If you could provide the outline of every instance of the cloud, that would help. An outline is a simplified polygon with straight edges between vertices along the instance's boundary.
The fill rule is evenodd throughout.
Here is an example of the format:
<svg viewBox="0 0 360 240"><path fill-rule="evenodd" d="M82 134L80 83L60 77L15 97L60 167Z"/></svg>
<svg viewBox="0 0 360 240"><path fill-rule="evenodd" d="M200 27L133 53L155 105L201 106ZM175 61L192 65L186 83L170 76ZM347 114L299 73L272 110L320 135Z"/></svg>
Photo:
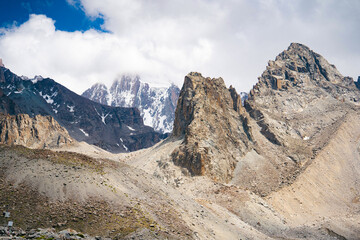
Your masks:
<svg viewBox="0 0 360 240"><path fill-rule="evenodd" d="M17 73L30 76L37 74L51 77L73 90L80 93L95 82L103 82L109 85L120 73L140 74L144 80L156 84L174 82L181 87L184 75L191 71L201 71L205 76L216 77L222 76L228 85L232 84L239 90L248 91L262 73L268 60L273 59L292 42L301 42L318 52L338 67L343 74L355 77L359 76L360 56L360 29L359 23L360 2L355 0L315 0L311 1L299 0L290 1L278 0L244 0L240 1L232 0L225 1L199 0L148 1L144 0L105 0L101 1L91 0L67 0L70 5L80 6L90 18L101 16L104 20L103 28L109 32L100 32L93 30L82 32L63 32L55 29L53 20L43 15L31 15L29 21L20 26L0 30L0 55L7 66Z"/></svg>

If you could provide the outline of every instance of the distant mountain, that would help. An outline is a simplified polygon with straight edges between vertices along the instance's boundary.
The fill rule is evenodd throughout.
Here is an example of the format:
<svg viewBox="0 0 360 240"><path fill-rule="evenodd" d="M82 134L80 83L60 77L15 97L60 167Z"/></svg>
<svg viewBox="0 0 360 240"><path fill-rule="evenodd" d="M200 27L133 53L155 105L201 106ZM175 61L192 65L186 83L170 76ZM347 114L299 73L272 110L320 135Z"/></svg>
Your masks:
<svg viewBox="0 0 360 240"><path fill-rule="evenodd" d="M121 152L132 151L151 146L160 140L164 136L154 131L151 127L144 125L140 112L135 108L112 107L100 104L78 95L60 84L51 79L38 76L33 79L18 76L6 68L0 66L0 87L2 90L0 100L7 103L0 108L0 112L13 114L24 113L33 117L38 114L43 115L50 115L61 125L66 128L72 138L78 141L85 141L91 144L94 144L104 149L114 152Z"/></svg>
<svg viewBox="0 0 360 240"><path fill-rule="evenodd" d="M119 79L115 80L109 90L104 84L95 84L81 95L96 102L106 105L120 107L135 107L139 109L145 125L153 127L157 131L163 133L168 133L172 131L175 114L175 110L180 90L177 86L173 85L167 88L150 87L149 84L141 81L139 76L123 76Z"/></svg>
<svg viewBox="0 0 360 240"><path fill-rule="evenodd" d="M242 104L243 105L244 105L244 101L248 99L248 93L244 92L240 92L239 94L241 98Z"/></svg>

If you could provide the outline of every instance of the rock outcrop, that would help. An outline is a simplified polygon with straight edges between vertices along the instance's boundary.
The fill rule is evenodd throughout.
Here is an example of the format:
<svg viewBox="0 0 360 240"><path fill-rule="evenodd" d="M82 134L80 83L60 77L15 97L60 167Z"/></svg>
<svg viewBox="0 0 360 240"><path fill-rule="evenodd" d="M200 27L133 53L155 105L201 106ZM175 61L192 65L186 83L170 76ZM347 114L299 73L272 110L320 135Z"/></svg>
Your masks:
<svg viewBox="0 0 360 240"><path fill-rule="evenodd" d="M0 114L0 143L8 145L21 145L32 148L38 148L59 147L72 144L74 141L70 136L65 128L61 127L52 116L43 116L37 115L33 118L29 117L27 114L9 115Z"/></svg>
<svg viewBox="0 0 360 240"><path fill-rule="evenodd" d="M180 90L178 87L172 84L170 87L151 87L148 83L142 82L139 76L127 76L125 75L114 81L110 89L109 89L103 84L95 84L81 95L96 102L106 105L118 107L134 107L139 109L145 125L153 127L157 131L163 133L170 133L172 130L175 114L176 105Z"/></svg>
<svg viewBox="0 0 360 240"><path fill-rule="evenodd" d="M175 115L175 120L172 138L184 138L182 145L172 153L174 163L188 169L191 174L196 175L206 175L215 180L222 182L228 182L232 177L234 168L241 157L247 152L251 145L251 131L247 123L247 118L245 114L241 115L244 110L241 104L241 98L236 92L234 88L227 89L222 78L215 79L205 78L199 73L192 72L186 76L180 95Z"/></svg>

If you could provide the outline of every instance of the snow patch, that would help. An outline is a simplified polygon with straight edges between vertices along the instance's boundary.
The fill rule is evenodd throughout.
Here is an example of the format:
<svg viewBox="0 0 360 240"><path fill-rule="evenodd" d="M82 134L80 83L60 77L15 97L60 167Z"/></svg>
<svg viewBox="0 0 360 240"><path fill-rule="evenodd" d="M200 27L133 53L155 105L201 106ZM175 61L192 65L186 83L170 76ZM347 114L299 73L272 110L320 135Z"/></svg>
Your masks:
<svg viewBox="0 0 360 240"><path fill-rule="evenodd" d="M153 120L151 112L151 110L149 107L148 109L144 109L142 112L144 125L153 127Z"/></svg>
<svg viewBox="0 0 360 240"><path fill-rule="evenodd" d="M89 134L84 131L83 129L79 128L80 131L87 137L89 137Z"/></svg>
<svg viewBox="0 0 360 240"><path fill-rule="evenodd" d="M127 126L129 130L134 131L135 131L135 129L129 126Z"/></svg>
<svg viewBox="0 0 360 240"><path fill-rule="evenodd" d="M306 141L310 139L310 137L306 136L302 139Z"/></svg>
<svg viewBox="0 0 360 240"><path fill-rule="evenodd" d="M48 104L53 104L54 102L53 97L57 96L58 92L55 92L51 95L44 94L44 96L41 91L39 93Z"/></svg>
<svg viewBox="0 0 360 240"><path fill-rule="evenodd" d="M121 143L124 149L128 152L129 151L127 147L124 145L123 140L124 139L120 138Z"/></svg>
<svg viewBox="0 0 360 240"><path fill-rule="evenodd" d="M23 90L22 88L21 91L14 91L15 94L20 94L24 91Z"/></svg>
<svg viewBox="0 0 360 240"><path fill-rule="evenodd" d="M69 108L69 112L74 112L74 107L76 106L71 106L67 105L67 108Z"/></svg>
<svg viewBox="0 0 360 240"><path fill-rule="evenodd" d="M38 82L43 80L44 78L43 77L39 75L40 76L36 76L32 79L30 81L34 84Z"/></svg>
<svg viewBox="0 0 360 240"><path fill-rule="evenodd" d="M98 116L101 118L102 122L106 125L106 124L105 120L107 116L108 116L110 112L105 115L106 114L102 113L101 116L98 111L97 111L95 107L94 108Z"/></svg>

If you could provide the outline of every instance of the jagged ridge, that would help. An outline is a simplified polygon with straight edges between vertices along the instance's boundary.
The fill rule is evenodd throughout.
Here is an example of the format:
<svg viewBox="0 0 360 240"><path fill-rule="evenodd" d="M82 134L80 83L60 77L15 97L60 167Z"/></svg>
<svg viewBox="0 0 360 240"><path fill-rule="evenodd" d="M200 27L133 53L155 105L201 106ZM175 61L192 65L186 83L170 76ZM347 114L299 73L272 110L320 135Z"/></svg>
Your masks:
<svg viewBox="0 0 360 240"><path fill-rule="evenodd" d="M125 75L114 81L110 89L109 89L103 84L97 83L83 93L82 96L97 102L111 106L122 107L135 107L139 109L145 125L153 127L157 131L164 133L168 133L172 131L176 105L180 90L177 86L173 85L167 88L163 87L163 88L150 87L149 84L141 81L139 76L129 76Z"/></svg>

